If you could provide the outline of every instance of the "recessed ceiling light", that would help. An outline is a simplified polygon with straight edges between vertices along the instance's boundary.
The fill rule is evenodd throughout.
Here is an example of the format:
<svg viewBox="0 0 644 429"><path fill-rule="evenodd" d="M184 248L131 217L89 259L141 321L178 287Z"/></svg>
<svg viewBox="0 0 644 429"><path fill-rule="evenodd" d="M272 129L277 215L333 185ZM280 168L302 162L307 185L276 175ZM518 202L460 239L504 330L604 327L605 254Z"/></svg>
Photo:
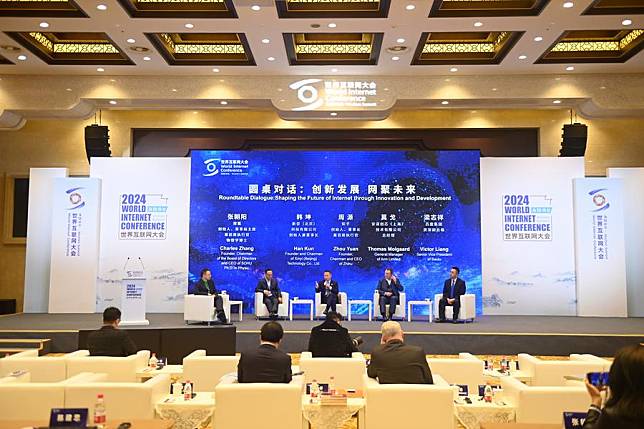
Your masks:
<svg viewBox="0 0 644 429"><path fill-rule="evenodd" d="M337 24L332 22L328 24L328 27L331 28L336 28L337 26Z"/></svg>
<svg viewBox="0 0 644 429"><path fill-rule="evenodd" d="M132 44L136 43L136 40L132 38L129 38L125 41L128 43Z"/></svg>
<svg viewBox="0 0 644 429"><path fill-rule="evenodd" d="M563 7L566 8L572 8L574 5L575 4L571 1L567 1L563 3Z"/></svg>
<svg viewBox="0 0 644 429"><path fill-rule="evenodd" d="M553 104L561 104L561 100L553 100Z"/></svg>
<svg viewBox="0 0 644 429"><path fill-rule="evenodd" d="M149 61L152 59L148 56L144 56L143 59L145 61Z"/></svg>
<svg viewBox="0 0 644 429"><path fill-rule="evenodd" d="M104 68L100 67L99 67L95 70L98 72L104 72L105 70Z"/></svg>
<svg viewBox="0 0 644 429"><path fill-rule="evenodd" d="M220 105L226 105L229 103L225 100L221 100L220 103Z"/></svg>
<svg viewBox="0 0 644 429"><path fill-rule="evenodd" d="M416 6L412 4L407 4L405 8L410 11L415 9Z"/></svg>
<svg viewBox="0 0 644 429"><path fill-rule="evenodd" d="M172 88L171 91L173 92L177 92L177 89L176 88Z"/></svg>
<svg viewBox="0 0 644 429"><path fill-rule="evenodd" d="M478 21L474 23L474 27L479 27L483 26L483 23L479 21Z"/></svg>
<svg viewBox="0 0 644 429"><path fill-rule="evenodd" d="M403 38L399 38L395 41L400 44L405 43L406 40Z"/></svg>
<svg viewBox="0 0 644 429"><path fill-rule="evenodd" d="M527 56L525 55L521 55L518 57L520 60L524 60L527 59Z"/></svg>
<svg viewBox="0 0 644 429"><path fill-rule="evenodd" d="M252 5L251 8L254 11L258 11L262 8L258 5Z"/></svg>
<svg viewBox="0 0 644 429"><path fill-rule="evenodd" d="M332 67L331 72L335 73L339 71L338 70L337 68L333 68Z"/></svg>
<svg viewBox="0 0 644 429"><path fill-rule="evenodd" d="M103 11L107 9L107 6L104 4L100 4L96 6L97 9Z"/></svg>
<svg viewBox="0 0 644 429"><path fill-rule="evenodd" d="M271 56L266 59L269 61L275 61L275 57L274 57Z"/></svg>
<svg viewBox="0 0 644 429"><path fill-rule="evenodd" d="M568 66L567 68L566 66L566 71L574 71L575 69L575 67L573 66Z"/></svg>
<svg viewBox="0 0 644 429"><path fill-rule="evenodd" d="M214 68L211 70L215 73L219 73L220 71L220 69L218 68Z"/></svg>
<svg viewBox="0 0 644 429"><path fill-rule="evenodd" d="M497 88L493 88L490 90L494 91L497 91Z"/></svg>
<svg viewBox="0 0 644 429"><path fill-rule="evenodd" d="M338 113L336 112L332 112L331 111L330 116L334 116L334 117L338 115Z"/></svg>
<svg viewBox="0 0 644 429"><path fill-rule="evenodd" d="M400 60L400 57L396 56L394 56L391 58L393 61L397 61Z"/></svg>
<svg viewBox="0 0 644 429"><path fill-rule="evenodd" d="M47 28L49 27L49 23L45 22L42 22L38 25L42 28Z"/></svg>
<svg viewBox="0 0 644 429"><path fill-rule="evenodd" d="M457 72L458 70L458 68L457 67L453 67L448 71L453 72Z"/></svg>
<svg viewBox="0 0 644 429"><path fill-rule="evenodd" d="M449 101L445 100L444 100L440 103L443 105L448 105L449 103Z"/></svg>
<svg viewBox="0 0 644 429"><path fill-rule="evenodd" d="M109 103L109 104L114 105L118 104L116 103L118 102L114 100L110 100Z"/></svg>
<svg viewBox="0 0 644 429"><path fill-rule="evenodd" d="M66 91L71 92L72 90L72 88L66 88Z"/></svg>
<svg viewBox="0 0 644 429"><path fill-rule="evenodd" d="M27 59L26 55L20 55L16 58L21 61L25 61Z"/></svg>
<svg viewBox="0 0 644 429"><path fill-rule="evenodd" d="M260 41L264 44L266 44L270 43L270 39L266 38L265 38Z"/></svg>
<svg viewBox="0 0 644 429"><path fill-rule="evenodd" d="M630 26L632 24L632 20L630 19L625 19L622 21L622 25L625 26Z"/></svg>
<svg viewBox="0 0 644 429"><path fill-rule="evenodd" d="M543 37L541 36L536 36L534 39L535 42L541 42L543 39Z"/></svg>
<svg viewBox="0 0 644 429"><path fill-rule="evenodd" d="M190 23L186 23L184 26L185 28L190 29L194 28L194 24Z"/></svg>

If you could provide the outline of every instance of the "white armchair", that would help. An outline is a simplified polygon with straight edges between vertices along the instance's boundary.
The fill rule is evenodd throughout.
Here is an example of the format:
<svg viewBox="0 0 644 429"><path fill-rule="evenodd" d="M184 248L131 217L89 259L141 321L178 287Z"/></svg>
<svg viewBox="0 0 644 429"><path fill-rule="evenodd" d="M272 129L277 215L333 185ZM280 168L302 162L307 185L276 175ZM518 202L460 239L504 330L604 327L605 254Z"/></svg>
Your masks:
<svg viewBox="0 0 644 429"><path fill-rule="evenodd" d="M102 393L104 397L106 410L110 420L123 421L138 419L153 419L155 412L155 404L170 392L170 374L159 374L142 383L132 382L111 382L104 380L81 383L66 384L65 389L65 408L88 408L90 412L89 420L93 421L92 411L98 394Z"/></svg>
<svg viewBox="0 0 644 429"><path fill-rule="evenodd" d="M426 358L433 375L438 375L451 384L464 384L468 385L468 391L476 394L479 385L484 384L484 361L481 360L469 353L459 353L459 359L441 358Z"/></svg>
<svg viewBox="0 0 644 429"><path fill-rule="evenodd" d="M205 350L196 350L183 359L183 379L192 381L195 391L206 392L213 392L221 377L230 373L236 373L239 360L239 356L207 356Z"/></svg>
<svg viewBox="0 0 644 429"><path fill-rule="evenodd" d="M552 387L538 386L528 386L512 377L502 377L501 381L503 401L516 408L516 423L545 424L562 424L563 411L584 412L588 409L590 399L584 386L570 387L556 386Z"/></svg>
<svg viewBox="0 0 644 429"><path fill-rule="evenodd" d="M113 382L137 382L137 372L147 367L150 356L150 351L146 350L142 350L133 355L125 357L114 357L90 356L88 350L83 350L78 353L66 359L68 377L84 372L101 373L106 373L108 381Z"/></svg>
<svg viewBox="0 0 644 429"><path fill-rule="evenodd" d="M366 374L366 361L362 353L358 352L353 353L351 358L323 358L319 357L313 358L311 352L302 352L300 358L299 369L304 372L305 383L311 383L314 379L319 383L328 383L332 375L334 377L336 387L340 389L364 389L364 377Z"/></svg>
<svg viewBox="0 0 644 429"><path fill-rule="evenodd" d="M39 356L38 350L34 349L20 352L0 359L0 377L16 371L21 370L29 371L32 382L57 382L67 379L66 364L66 358L84 354L78 351L61 356Z"/></svg>
<svg viewBox="0 0 644 429"><path fill-rule="evenodd" d="M213 295L194 295L190 294L184 296L184 321L187 323L191 321L210 322L218 320L216 314L214 306L215 296ZM228 294L220 294L225 315L228 321L230 319L230 298Z"/></svg>
<svg viewBox="0 0 644 429"><path fill-rule="evenodd" d="M603 371L609 372L612 364L612 361L602 358L596 356L591 354L570 354L570 361L581 361L599 363L603 364Z"/></svg>
<svg viewBox="0 0 644 429"><path fill-rule="evenodd" d="M584 376L589 372L600 372L604 370L605 366L604 362L581 360L542 360L529 354L522 353L518 355L519 368L530 376L532 386L565 386L565 381L564 376Z"/></svg>
<svg viewBox="0 0 644 429"><path fill-rule="evenodd" d="M397 304L395 314L394 312L394 317L401 319L405 319L406 315L406 292L400 292L399 295L400 300ZM380 295L376 289L373 296L373 315L374 319L380 316L380 310L379 301ZM386 305L388 312L389 305Z"/></svg>
<svg viewBox="0 0 644 429"><path fill-rule="evenodd" d="M257 319L263 318L270 316L266 307L263 302L263 294L260 292L255 292L255 315ZM281 292L282 298L282 302L278 308L278 316L282 318L288 318L289 314L289 293L284 291Z"/></svg>
<svg viewBox="0 0 644 429"><path fill-rule="evenodd" d="M469 321L473 322L476 316L475 294L463 294L460 299L461 305L459 312L459 320ZM441 294L435 294L434 301L434 317L438 319L439 311L439 302L443 295ZM445 311L445 316L448 320L452 319L453 315L453 306L446 306Z"/></svg>
<svg viewBox="0 0 644 429"><path fill-rule="evenodd" d="M420 384L379 384L377 380L365 376L365 397L366 401L365 412L365 426L369 429L390 429L392 425L391 405L394 400L396 409L395 416L395 427L410 428L429 427L433 428L454 429L454 405L455 389L439 376L434 376L434 385Z"/></svg>
<svg viewBox="0 0 644 429"><path fill-rule="evenodd" d="M266 426L268 422L272 422L271 426L283 429L301 429L308 428L308 424L302 414L302 396L304 388L302 377L296 377L289 384L281 383L239 383L231 380L225 379L215 387L216 407L214 427L218 429L255 429ZM249 404L262 404L261 411L250 410Z"/></svg>
<svg viewBox="0 0 644 429"><path fill-rule="evenodd" d="M344 317L342 318L346 318L348 314L348 298L346 292L339 292L340 302L336 306L336 311ZM315 295L315 317L321 317L327 305L321 302L321 293L317 292Z"/></svg>

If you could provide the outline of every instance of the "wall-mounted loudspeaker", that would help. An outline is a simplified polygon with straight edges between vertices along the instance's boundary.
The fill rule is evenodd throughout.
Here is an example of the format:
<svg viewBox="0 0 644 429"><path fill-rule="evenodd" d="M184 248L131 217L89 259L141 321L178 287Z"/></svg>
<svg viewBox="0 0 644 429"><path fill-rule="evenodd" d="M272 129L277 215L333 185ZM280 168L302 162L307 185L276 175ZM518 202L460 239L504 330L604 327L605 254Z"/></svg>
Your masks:
<svg viewBox="0 0 644 429"><path fill-rule="evenodd" d="M85 145L88 161L91 161L91 157L110 157L111 155L109 141L109 132L108 127L95 124L85 127Z"/></svg>
<svg viewBox="0 0 644 429"><path fill-rule="evenodd" d="M576 123L572 124L564 124L563 129L562 140L560 152L560 157L582 157L584 156L587 144L587 134L588 130L585 124Z"/></svg>

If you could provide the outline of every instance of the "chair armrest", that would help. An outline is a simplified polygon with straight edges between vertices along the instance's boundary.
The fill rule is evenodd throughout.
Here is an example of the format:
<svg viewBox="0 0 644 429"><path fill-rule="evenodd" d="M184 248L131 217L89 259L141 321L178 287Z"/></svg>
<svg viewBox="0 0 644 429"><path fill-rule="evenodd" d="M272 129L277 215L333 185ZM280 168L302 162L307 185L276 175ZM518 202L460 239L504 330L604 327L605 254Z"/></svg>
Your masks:
<svg viewBox="0 0 644 429"><path fill-rule="evenodd" d="M78 351L71 352L64 355L65 358L74 357L78 357L89 356L89 350L76 350Z"/></svg>
<svg viewBox="0 0 644 429"><path fill-rule="evenodd" d="M480 361L483 362L480 359L470 353L466 352L462 352L458 354L460 359L476 361Z"/></svg>
<svg viewBox="0 0 644 429"><path fill-rule="evenodd" d="M183 358L184 362L187 359L196 358L206 356L206 351L202 349L197 349L199 350L195 350L188 355Z"/></svg>
<svg viewBox="0 0 644 429"><path fill-rule="evenodd" d="M26 350L10 355L5 358L9 359L15 359L28 358L39 357L39 351L36 349L32 349L30 350Z"/></svg>
<svg viewBox="0 0 644 429"><path fill-rule="evenodd" d="M99 382L107 382L107 373L100 373L84 372L75 375L60 382L59 383L67 385L72 384L77 384Z"/></svg>
<svg viewBox="0 0 644 429"><path fill-rule="evenodd" d="M312 359L312 353L309 351L303 351L300 356L300 360L305 359Z"/></svg>
<svg viewBox="0 0 644 429"><path fill-rule="evenodd" d="M449 387L450 385L443 377L438 374L432 374L433 382L434 385L438 386Z"/></svg>
<svg viewBox="0 0 644 429"><path fill-rule="evenodd" d="M137 363L137 368L144 368L148 366L149 359L151 354L149 350L140 350L134 355Z"/></svg>
<svg viewBox="0 0 644 429"><path fill-rule="evenodd" d="M364 375L363 377L364 383L363 383L366 389L370 388L378 387L380 384L377 379L369 377L367 376L369 375Z"/></svg>

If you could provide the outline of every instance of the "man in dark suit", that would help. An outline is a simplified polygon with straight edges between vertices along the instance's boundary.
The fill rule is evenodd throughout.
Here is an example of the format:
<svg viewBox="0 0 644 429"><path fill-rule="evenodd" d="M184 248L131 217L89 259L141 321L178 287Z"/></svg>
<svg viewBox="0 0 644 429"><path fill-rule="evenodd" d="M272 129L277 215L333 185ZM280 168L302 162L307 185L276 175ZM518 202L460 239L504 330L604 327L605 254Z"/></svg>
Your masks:
<svg viewBox="0 0 644 429"><path fill-rule="evenodd" d="M324 312L325 316L329 311L336 312L336 306L338 302L338 297L339 289L337 281L332 280L332 275L330 271L326 270L323 275L323 280L316 282L315 288L315 292L321 294L321 303L326 305Z"/></svg>
<svg viewBox="0 0 644 429"><path fill-rule="evenodd" d="M331 311L327 313L325 322L312 328L309 341L308 350L312 353L313 357L351 357L351 353L359 351L357 347L361 341L360 338L355 339L351 339L347 328L341 326L341 314Z"/></svg>
<svg viewBox="0 0 644 429"><path fill-rule="evenodd" d="M91 332L88 336L87 341L87 345L91 356L100 356L125 357L137 353L137 348L127 332L123 331L118 328L121 316L121 312L118 308L112 307L107 307L103 313L103 326L98 330Z"/></svg>
<svg viewBox="0 0 644 429"><path fill-rule="evenodd" d="M238 383L288 383L292 380L291 365L291 359L289 355L278 349L280 341L283 337L283 329L279 323L272 321L264 324L261 329L261 345L255 350L241 353L240 359L238 365Z"/></svg>
<svg viewBox="0 0 644 429"><path fill-rule="evenodd" d="M466 285L464 281L458 277L460 270L456 265L450 269L450 278L444 281L443 295L439 302L439 319L437 322L442 323L446 322L445 315L445 306L453 306L453 323L457 323L460 307L460 297L466 293Z"/></svg>
<svg viewBox="0 0 644 429"><path fill-rule="evenodd" d="M194 295L214 295L214 304L217 317L222 324L227 324L227 320L223 308L223 299L219 294L212 279L211 271L207 268L201 269L201 276L199 281L194 284Z"/></svg>
<svg viewBox="0 0 644 429"><path fill-rule="evenodd" d="M263 302L267 307L270 319L276 319L278 314L278 308L282 301L281 292L277 280L273 278L273 274L272 269L268 268L265 271L265 275L258 283L255 292L259 292L263 293Z"/></svg>
<svg viewBox="0 0 644 429"><path fill-rule="evenodd" d="M432 374L427 362L424 350L420 347L405 344L403 332L399 323L394 321L387 321L382 324L381 333L382 331L381 344L372 351L371 358L367 371L368 377L377 378L380 384L433 384Z"/></svg>
<svg viewBox="0 0 644 429"><path fill-rule="evenodd" d="M390 320L393 316L395 312L397 304L400 302L400 292L403 291L403 286L394 274L391 268L386 268L384 276L378 283L377 288L379 295L379 302L380 312L384 320ZM389 317L386 313L386 305L389 304Z"/></svg>

